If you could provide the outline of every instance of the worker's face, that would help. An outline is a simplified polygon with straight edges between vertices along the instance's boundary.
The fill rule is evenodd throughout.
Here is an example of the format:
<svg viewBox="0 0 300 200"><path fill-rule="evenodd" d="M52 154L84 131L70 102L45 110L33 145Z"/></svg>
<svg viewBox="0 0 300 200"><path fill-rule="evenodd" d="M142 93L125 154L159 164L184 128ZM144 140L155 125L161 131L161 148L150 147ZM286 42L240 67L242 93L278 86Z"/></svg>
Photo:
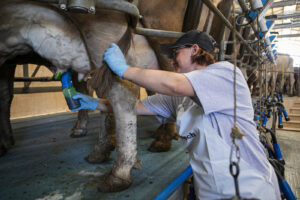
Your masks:
<svg viewBox="0 0 300 200"><path fill-rule="evenodd" d="M192 57L194 54L194 45L189 45L191 46L184 46L177 48L173 50L173 58L171 62L171 65L176 69L174 70L178 73L186 73L192 71L194 68L192 61Z"/></svg>

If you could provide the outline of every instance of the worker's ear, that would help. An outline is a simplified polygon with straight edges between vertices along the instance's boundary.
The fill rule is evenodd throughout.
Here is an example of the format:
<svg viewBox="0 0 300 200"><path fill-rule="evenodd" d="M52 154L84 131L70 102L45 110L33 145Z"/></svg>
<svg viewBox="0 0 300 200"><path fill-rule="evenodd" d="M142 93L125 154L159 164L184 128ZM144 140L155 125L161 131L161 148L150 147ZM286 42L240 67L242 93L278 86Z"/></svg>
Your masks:
<svg viewBox="0 0 300 200"><path fill-rule="evenodd" d="M192 56L196 55L199 51L200 49L200 48L197 44L193 44L191 48L192 50Z"/></svg>

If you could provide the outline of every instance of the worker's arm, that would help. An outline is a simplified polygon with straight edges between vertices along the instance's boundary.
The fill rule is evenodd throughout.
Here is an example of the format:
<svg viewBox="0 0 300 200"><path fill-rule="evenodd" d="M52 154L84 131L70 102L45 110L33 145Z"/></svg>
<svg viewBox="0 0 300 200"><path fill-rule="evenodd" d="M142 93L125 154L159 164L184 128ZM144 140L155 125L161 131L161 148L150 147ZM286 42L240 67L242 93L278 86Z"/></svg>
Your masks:
<svg viewBox="0 0 300 200"><path fill-rule="evenodd" d="M99 99L97 108L96 109L101 111L104 112L113 112L112 106L111 105L108 99ZM154 115L156 114L150 111L142 104L140 100L138 100L136 106L136 114L139 115Z"/></svg>
<svg viewBox="0 0 300 200"><path fill-rule="evenodd" d="M156 70L142 69L133 67L129 67L126 63L125 57L120 49L116 44L112 44L106 51L104 55L104 60L108 65L114 73L115 73L122 79L124 78L133 82L149 90L163 94L175 96L196 96L192 86L186 77L182 74L172 72L168 72L160 70Z"/></svg>
<svg viewBox="0 0 300 200"><path fill-rule="evenodd" d="M123 73L122 77L126 79L151 91L172 96L195 96L194 90L191 84L187 78L182 74L173 72L169 72L160 70L142 69L134 67L130 67Z"/></svg>
<svg viewBox="0 0 300 200"><path fill-rule="evenodd" d="M86 109L99 110L103 112L113 112L112 106L111 105L108 99L102 99L94 98L84 94L78 93L76 95L71 98L76 99L78 99L80 103L81 104L79 108L71 110L73 111L77 111L82 109ZM139 115L155 115L154 113L150 111L142 104L140 100L139 99L136 105L136 114Z"/></svg>

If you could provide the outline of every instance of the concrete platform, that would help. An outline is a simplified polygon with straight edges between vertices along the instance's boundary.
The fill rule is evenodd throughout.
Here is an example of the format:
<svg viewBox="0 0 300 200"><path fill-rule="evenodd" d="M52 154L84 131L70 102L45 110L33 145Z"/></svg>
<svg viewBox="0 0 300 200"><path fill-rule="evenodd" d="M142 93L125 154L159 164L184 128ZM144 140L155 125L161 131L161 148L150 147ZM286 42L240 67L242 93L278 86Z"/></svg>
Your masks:
<svg viewBox="0 0 300 200"><path fill-rule="evenodd" d="M114 153L108 162L101 164L89 164L82 159L92 150L96 140L99 129L98 121L100 120L101 115L94 113L90 114L89 132L86 137L73 139L69 137L70 131L76 119L76 114L68 113L24 119L13 121L13 126L16 143L15 147L5 156L0 158L0 200L27 200L32 199L57 200L61 199L72 200L86 199L113 200L144 200L153 199L188 166L188 155L182 142L173 140L173 145L170 152L162 153L151 153L146 150L153 140L148 132L156 129L159 125L154 117L138 117L138 152L142 165L141 170L132 170L133 181L132 186L127 190L122 192L105 194L98 191L96 186L98 178L110 170L113 162ZM286 178L291 186L297 198L300 199L300 132L277 130L278 139L286 165Z"/></svg>
<svg viewBox="0 0 300 200"><path fill-rule="evenodd" d="M170 152L162 153L153 153L146 151L152 141L151 135L146 132L155 130L159 125L154 117L138 117L138 154L142 164L142 169L132 171L133 182L130 189L117 193L111 193L105 194L98 191L96 185L98 178L110 170L113 163L114 153L109 161L102 164L89 164L83 159L92 150L96 140L99 127L97 123L101 116L98 114L90 114L89 132L86 137L73 139L69 137L70 131L75 121L76 114L61 114L13 121L13 126L16 143L15 147L5 156L0 158L0 200L22 200L43 199L52 200L57 199L77 200L81 199L122 200L142 200L153 199L189 165L188 160L188 155L182 141L174 141Z"/></svg>

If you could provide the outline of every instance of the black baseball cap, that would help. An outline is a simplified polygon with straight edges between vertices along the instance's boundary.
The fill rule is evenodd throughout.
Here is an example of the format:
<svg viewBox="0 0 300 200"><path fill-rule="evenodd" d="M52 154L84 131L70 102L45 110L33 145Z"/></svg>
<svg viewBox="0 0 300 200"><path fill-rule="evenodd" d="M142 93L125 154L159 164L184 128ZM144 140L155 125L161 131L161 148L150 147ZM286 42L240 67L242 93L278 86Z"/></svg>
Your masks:
<svg viewBox="0 0 300 200"><path fill-rule="evenodd" d="M174 43L161 44L160 46L162 54L168 57L168 58L172 58L173 56L173 49L175 49L179 47L191 45L196 44L202 49L209 52L209 53L213 54L215 45L216 43L214 39L209 35L205 32L200 31L196 30L191 30L183 35Z"/></svg>

